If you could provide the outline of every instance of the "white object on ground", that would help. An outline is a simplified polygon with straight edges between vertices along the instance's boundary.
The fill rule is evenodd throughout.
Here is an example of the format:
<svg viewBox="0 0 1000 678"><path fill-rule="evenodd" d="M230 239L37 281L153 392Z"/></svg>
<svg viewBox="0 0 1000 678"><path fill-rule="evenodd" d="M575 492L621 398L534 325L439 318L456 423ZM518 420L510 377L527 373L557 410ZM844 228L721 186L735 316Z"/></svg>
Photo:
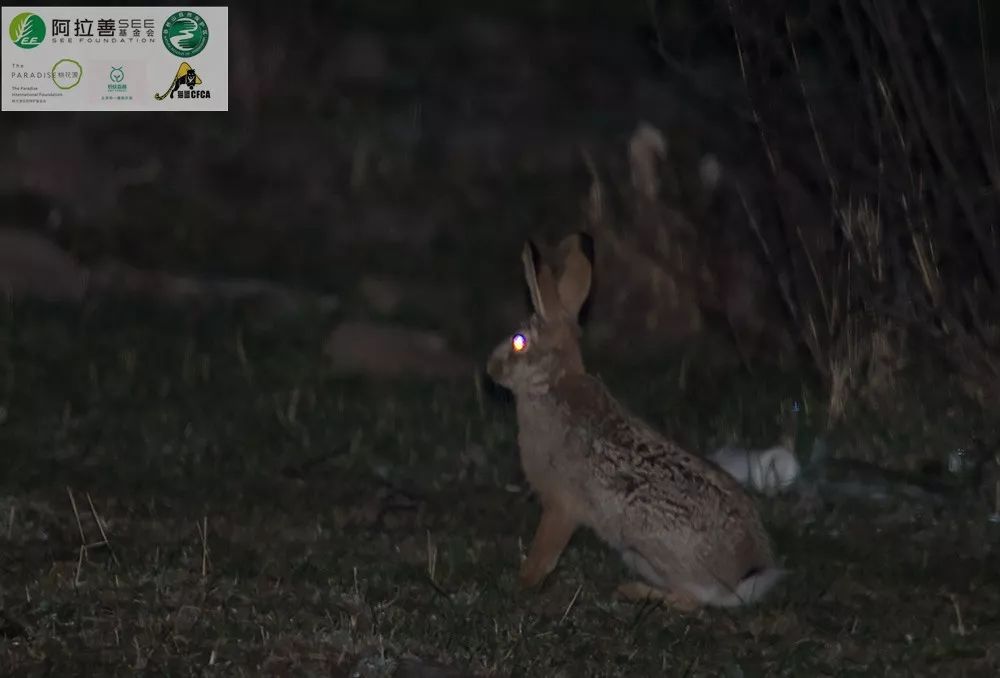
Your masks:
<svg viewBox="0 0 1000 678"><path fill-rule="evenodd" d="M753 450L725 447L718 450L708 457L744 485L769 495L773 495L790 487L798 478L801 471L800 466L793 452L781 445L763 450Z"/></svg>

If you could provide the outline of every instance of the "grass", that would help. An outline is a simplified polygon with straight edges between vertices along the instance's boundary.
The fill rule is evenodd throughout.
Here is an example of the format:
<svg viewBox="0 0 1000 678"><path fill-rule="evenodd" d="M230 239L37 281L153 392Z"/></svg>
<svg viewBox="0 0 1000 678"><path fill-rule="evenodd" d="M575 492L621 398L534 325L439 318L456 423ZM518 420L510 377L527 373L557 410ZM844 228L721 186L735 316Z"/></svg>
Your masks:
<svg viewBox="0 0 1000 678"><path fill-rule="evenodd" d="M618 559L588 533L578 533L557 571L539 594L515 593L516 566L539 513L517 470L513 413L503 397L477 397L473 379L451 383L369 383L338 379L323 371L316 326L257 328L235 315L197 319L115 306L86 311L17 305L6 310L0 328L0 445L4 466L0 491L0 673L23 675L506 675L555 676L726 675L995 675L1000 666L1000 597L996 585L998 528L979 514L955 508L935 514L841 506L811 512L790 499L761 500L778 547L795 573L760 608L683 615L615 600L610 594L626 574ZM678 393L676 368L664 367L661 378L639 380L629 370L606 370L618 393L661 427L696 444L708 444L719 429L748 430L748 403L770 412L782 396L781 386L735 376L713 388L739 395L726 399L692 385ZM435 674L419 661L454 669Z"/></svg>

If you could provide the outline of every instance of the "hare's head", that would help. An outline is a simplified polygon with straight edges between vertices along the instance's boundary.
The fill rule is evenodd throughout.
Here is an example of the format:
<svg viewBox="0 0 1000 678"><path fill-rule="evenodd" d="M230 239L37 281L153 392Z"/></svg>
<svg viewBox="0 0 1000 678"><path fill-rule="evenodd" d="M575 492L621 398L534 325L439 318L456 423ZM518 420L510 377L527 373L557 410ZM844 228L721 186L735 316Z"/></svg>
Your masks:
<svg viewBox="0 0 1000 678"><path fill-rule="evenodd" d="M574 234L561 241L556 251L560 271L558 277L549 263L540 261L537 250L531 242L525 244L522 255L525 275L535 313L494 350L488 362L487 371L493 380L517 394L542 394L565 374L582 373L584 369L579 344L580 329L578 319L579 313L588 296L591 283L591 264L583 250L585 234Z"/></svg>

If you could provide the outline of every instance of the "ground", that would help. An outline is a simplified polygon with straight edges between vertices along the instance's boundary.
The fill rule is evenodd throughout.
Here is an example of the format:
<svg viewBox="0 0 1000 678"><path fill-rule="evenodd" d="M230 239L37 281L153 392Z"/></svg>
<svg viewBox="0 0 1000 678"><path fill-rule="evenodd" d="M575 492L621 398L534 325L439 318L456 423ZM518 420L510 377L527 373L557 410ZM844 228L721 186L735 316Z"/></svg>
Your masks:
<svg viewBox="0 0 1000 678"><path fill-rule="evenodd" d="M760 499L778 549L792 573L770 598L754 609L683 614L615 600L613 590L627 575L618 558L588 533L579 532L543 591L516 593L516 569L539 512L517 469L513 410L503 393L477 385L473 376L449 382L373 383L342 379L326 371L318 348L324 329L319 321L263 327L233 313L202 317L107 304L83 310L14 303L4 307L0 332L0 437L4 468L0 481L0 673L24 675L283 675L438 676L843 675L995 675L1000 668L1000 591L996 588L998 525L957 506L934 511L879 511L846 505L807 510L796 498ZM693 445L712 439L712 432L741 418L754 422L750 402L769 412L784 393L780 377L763 384L734 370L718 384L679 387L676 362L666 361L662 369L601 371L623 398L663 429ZM768 424L742 428L766 437Z"/></svg>

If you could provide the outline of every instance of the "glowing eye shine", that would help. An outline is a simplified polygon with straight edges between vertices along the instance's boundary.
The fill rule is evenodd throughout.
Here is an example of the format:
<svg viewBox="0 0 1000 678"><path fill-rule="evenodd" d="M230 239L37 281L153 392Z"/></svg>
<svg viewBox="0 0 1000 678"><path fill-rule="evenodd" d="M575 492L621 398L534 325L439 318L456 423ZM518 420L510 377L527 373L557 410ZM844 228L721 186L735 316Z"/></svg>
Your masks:
<svg viewBox="0 0 1000 678"><path fill-rule="evenodd" d="M523 352L527 348L528 342L526 336L519 333L512 336L512 347L514 352L517 353Z"/></svg>

